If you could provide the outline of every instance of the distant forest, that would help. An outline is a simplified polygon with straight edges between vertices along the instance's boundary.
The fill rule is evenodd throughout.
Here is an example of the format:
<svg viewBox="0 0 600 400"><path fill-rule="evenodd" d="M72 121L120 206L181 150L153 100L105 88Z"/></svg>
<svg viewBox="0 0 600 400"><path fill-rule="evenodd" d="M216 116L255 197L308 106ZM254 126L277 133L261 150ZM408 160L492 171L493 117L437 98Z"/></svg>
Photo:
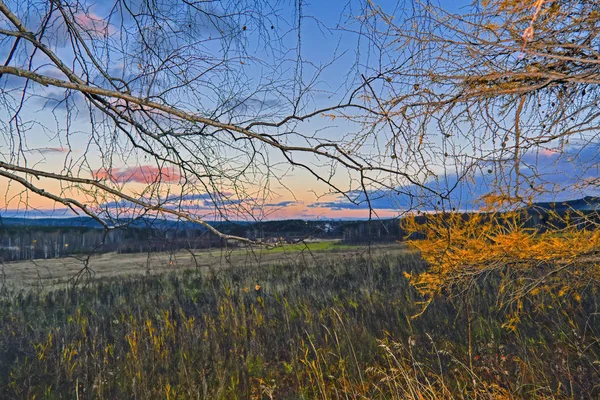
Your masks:
<svg viewBox="0 0 600 400"><path fill-rule="evenodd" d="M124 253L166 252L184 249L200 249L233 247L240 246L238 242L225 240L201 226L189 222L141 219L133 221L123 221L122 227L105 231L100 224L89 218L48 218L44 219L0 218L0 261L14 261L30 259L40 259L111 252ZM222 233L245 237L270 244L298 242L304 240L338 240L346 244L377 244L398 242L407 238L401 217L392 219L343 221L325 220L320 221L288 220L253 222L218 222L214 224ZM524 227L543 231L549 227L560 228L566 214L585 216L581 229L595 229L600 220L598 213L600 199L593 197L557 203L537 203L533 206L522 210ZM427 213L417 217L417 223L427 223ZM462 217L467 218L472 214L466 213ZM412 235L411 239L420 239Z"/></svg>
<svg viewBox="0 0 600 400"><path fill-rule="evenodd" d="M198 249L236 247L240 243L225 240L200 226L185 222L137 220L131 223L125 223L120 227L106 231L92 220L82 218L46 219L3 218L0 227L0 260L5 262L32 259L56 258L69 256L111 252L124 253L135 253L175 251L181 249ZM289 243L309 239L342 239L344 222L287 220L250 223L218 223L220 229L228 234L248 237L269 243Z"/></svg>

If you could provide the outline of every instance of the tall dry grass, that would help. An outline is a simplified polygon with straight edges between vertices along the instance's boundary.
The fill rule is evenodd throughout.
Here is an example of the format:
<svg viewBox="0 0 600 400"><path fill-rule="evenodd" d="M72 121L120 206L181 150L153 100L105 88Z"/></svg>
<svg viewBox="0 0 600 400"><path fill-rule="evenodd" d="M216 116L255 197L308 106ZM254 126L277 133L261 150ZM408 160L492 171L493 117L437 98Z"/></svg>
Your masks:
<svg viewBox="0 0 600 400"><path fill-rule="evenodd" d="M543 307L524 299L516 330L505 328L511 311L498 306L498 297L502 276L485 275L463 297L439 297L417 318L411 318L422 310L423 299L409 284L403 273L419 273L426 267L415 253L400 257L358 258L316 265L282 265L231 268L225 271L100 281L84 287L33 293L4 291L0 303L0 398L55 399L69 398L90 399L312 399L597 398L600 394L599 304L596 287L590 287L577 298L548 293Z"/></svg>

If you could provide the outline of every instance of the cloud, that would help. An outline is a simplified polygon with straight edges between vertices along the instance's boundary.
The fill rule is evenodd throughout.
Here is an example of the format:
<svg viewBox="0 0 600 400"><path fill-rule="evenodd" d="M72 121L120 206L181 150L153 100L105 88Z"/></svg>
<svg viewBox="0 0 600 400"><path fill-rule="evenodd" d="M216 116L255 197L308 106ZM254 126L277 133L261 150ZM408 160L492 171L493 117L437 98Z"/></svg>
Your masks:
<svg viewBox="0 0 600 400"><path fill-rule="evenodd" d="M554 149L546 149L526 154L523 158L522 173L535 185L542 186L550 192L542 198L543 201L554 200L566 200L587 195L598 195L598 178L600 174L600 144L594 143L582 146L571 146L561 151Z"/></svg>
<svg viewBox="0 0 600 400"><path fill-rule="evenodd" d="M117 201L112 201L103 203L98 206L98 208L103 209L116 209L120 210L125 209L135 209L140 207L140 206L132 202L125 200L121 200Z"/></svg>
<svg viewBox="0 0 600 400"><path fill-rule="evenodd" d="M228 110L232 115L241 116L253 117L267 113L272 113L277 107L281 106L281 102L276 99L266 99L268 98L261 99L254 97L245 98L240 96L237 96L227 100L222 104L222 108Z"/></svg>
<svg viewBox="0 0 600 400"><path fill-rule="evenodd" d="M116 32L116 28L106 22L103 18L93 13L78 13L74 15L74 19L75 23L85 30L88 33L95 36L101 36L110 35Z"/></svg>
<svg viewBox="0 0 600 400"><path fill-rule="evenodd" d="M410 208L409 196L405 197L393 191L372 190L367 192L367 195L363 192L354 191L347 194L353 201L348 200L346 197L340 195L335 199L331 201L315 202L306 206L309 208L328 208L332 210L368 210L370 207L375 210L391 210L398 211L404 208Z"/></svg>
<svg viewBox="0 0 600 400"><path fill-rule="evenodd" d="M458 204L464 202L464 196L460 189L460 185L449 193L450 188L453 188L457 179L455 174L442 181L430 180L424 184L431 190L427 190L417 185L407 185L393 189L384 189L368 190L365 192L361 190L354 190L346 193L346 196L342 195L338 195L332 200L316 202L307 205L308 208L326 208L337 211L346 210L362 211L371 209L380 211L397 212L414 209L435 209L438 205L440 198L436 193L444 194L448 197L451 203Z"/></svg>
<svg viewBox="0 0 600 400"><path fill-rule="evenodd" d="M213 198L218 195L214 193L199 193L197 194L191 194L175 195L167 197L164 201L168 203L177 202L205 201Z"/></svg>
<svg viewBox="0 0 600 400"><path fill-rule="evenodd" d="M203 193L176 195L172 195L165 198L153 198L145 197L139 198L140 201L150 204L159 204L166 209L188 211L216 211L218 207L226 208L224 207L240 204L246 201L254 201L254 199L238 200L240 199L232 199L233 193L228 192L218 193L214 192L212 193ZM102 209L109 209L128 210L141 209L139 205L126 200L119 200L102 203L98 206Z"/></svg>
<svg viewBox="0 0 600 400"><path fill-rule="evenodd" d="M143 165L139 166L124 168L114 168L108 169L102 168L93 172L93 174L95 179L104 180L110 180L114 182L127 183L133 182L140 183L149 184L157 182L168 183L179 183L181 176L178 171L171 167L159 167L148 165Z"/></svg>
<svg viewBox="0 0 600 400"><path fill-rule="evenodd" d="M541 156L550 157L554 157L558 155L559 153L559 151L554 149L542 149L537 153Z"/></svg>
<svg viewBox="0 0 600 400"><path fill-rule="evenodd" d="M282 202L275 203L271 203L265 204L265 207L286 207L301 204L296 201L280 201Z"/></svg>
<svg viewBox="0 0 600 400"><path fill-rule="evenodd" d="M233 192L212 192L210 193L195 193L179 195L173 195L161 200L165 203L177 204L182 203L180 204L196 205L198 201L208 207L210 206L215 207L215 205L221 206L224 205L233 205L245 203L255 202L256 199L249 197L243 199L235 198Z"/></svg>
<svg viewBox="0 0 600 400"><path fill-rule="evenodd" d="M43 155L47 154L60 153L66 153L70 151L70 149L65 147L40 147L42 148L37 148L26 150L28 152L35 152Z"/></svg>
<svg viewBox="0 0 600 400"><path fill-rule="evenodd" d="M375 210L400 212L404 210L415 209L426 211L439 210L441 206L463 210L471 210L479 208L479 199L486 194L495 191L500 184L506 189L508 183L514 189L516 178L512 162L502 162L506 172L496 175L495 166L491 164L483 166L482 171L471 174L468 178L459 180L458 174L450 174L427 181L426 186L447 197L441 203L441 197L413 185L399 187L395 190L372 190L365 193L361 191L352 191L347 193L350 199L340 195L331 200L318 202L306 206L311 209L319 208L334 211L349 211L368 210L370 206ZM600 194L600 144L590 144L586 146L571 146L563 151L543 149L525 154L520 165L522 177L520 183L522 189L527 190L530 184L543 190L532 199L536 202L551 201L562 201Z"/></svg>

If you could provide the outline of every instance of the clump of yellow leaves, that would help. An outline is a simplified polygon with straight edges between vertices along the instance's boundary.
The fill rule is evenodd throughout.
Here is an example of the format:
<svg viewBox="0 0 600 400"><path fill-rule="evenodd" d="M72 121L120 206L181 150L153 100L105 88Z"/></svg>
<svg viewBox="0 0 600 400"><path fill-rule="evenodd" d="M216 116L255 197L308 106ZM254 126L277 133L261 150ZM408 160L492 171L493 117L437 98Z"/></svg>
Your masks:
<svg viewBox="0 0 600 400"><path fill-rule="evenodd" d="M459 285L467 285L475 278L485 272L509 268L513 271L525 273L535 269L542 271L542 275L567 268L578 263L585 263L593 268L587 270L595 274L599 272L593 254L600 249L600 230L582 229L569 221L569 216L561 216L553 212L554 219L561 218L561 229L546 226L541 229L529 223L531 216L524 209L500 212L487 212L464 214L458 212L433 214L421 218L409 217L403 223L403 227L414 240L408 240L409 244L420 251L429 268L425 273L406 275L419 292L430 299L444 290ZM564 291L564 286L556 289Z"/></svg>

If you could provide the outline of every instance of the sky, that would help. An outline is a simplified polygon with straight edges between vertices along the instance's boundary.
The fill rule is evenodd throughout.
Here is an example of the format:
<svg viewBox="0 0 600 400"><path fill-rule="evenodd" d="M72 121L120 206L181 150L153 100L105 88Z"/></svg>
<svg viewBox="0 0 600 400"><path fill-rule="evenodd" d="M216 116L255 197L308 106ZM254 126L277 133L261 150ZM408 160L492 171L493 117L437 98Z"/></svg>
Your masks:
<svg viewBox="0 0 600 400"><path fill-rule="evenodd" d="M222 218L214 210L215 198L231 219L283 219L288 218L321 219L387 218L400 215L417 204L420 209L436 209L435 199L426 199L422 188L404 182L390 181L387 188L370 188L365 192L356 189L356 176L349 176L341 167L331 172L332 182L347 191L346 196L331 193L328 187L301 168L290 168L280 154L271 150L263 150L277 176L268 176L263 168L248 174L243 190L238 189L238 183L224 183L219 195L199 184L182 188L182 173L170 167L159 165L138 155L123 139L95 133L99 126L87 110L82 97L76 95L63 102L64 91L28 83L28 96L20 113L22 131L17 131L10 119L23 89L23 80L6 74L0 80L4 95L14 100L0 110L1 160L57 173L70 171L87 178L102 179L132 195L145 199L152 195L173 207L181 207L207 219ZM336 1L302 3L299 10L297 2L271 2L261 7L239 3L242 27L220 26L223 32L236 31L241 39L230 44L243 47L243 55L234 67L217 73L196 89L208 91L202 99L195 93L174 99L174 103L183 107L198 106L199 113L222 101L228 95L239 92L231 101L248 94L248 99L230 112L239 114L234 118L250 118L255 114L265 117L283 108L282 99L300 89L312 88L302 104L306 110L315 109L338 102L364 73L372 72L379 61L369 42L356 33L360 26L351 15L359 15L358 2ZM534 151L524 157L523 171L531 167L544 172L548 182L553 182L562 189L553 192L556 199L575 198L594 193L576 184L595 179L598 171L584 168L583 159L595 164L596 147L587 147L583 152L574 144L563 155L547 150ZM484 168L471 174L469 181L459 182L458 171L451 168L440 170L438 161L423 159L439 177L427 179L426 185L442 191L456 184L448 203L451 207L466 210L476 208L476 200L491 190L493 181ZM0 177L0 214L4 216L69 216L74 214L60 204L25 190L19 184ZM118 34L118 24L132 22L113 18L108 22L103 18L109 14L108 2L88 2L86 8L74 12L76 22L99 36L88 41L100 53L104 50L100 38ZM351 137L361 126L346 120L320 116L301 123L302 132L314 133L333 140ZM45 190L87 202L96 195L50 181L29 177ZM73 58L58 22L48 33L48 44L66 59ZM40 24L34 10L25 8L27 2L15 0L7 2L33 31ZM219 34L218 29L199 17L193 17L189 35L204 38ZM135 208L132 204L109 197L96 197L104 211L111 212ZM202 152L214 150L234 164L242 160L231 148L213 149L197 144ZM379 157L388 155L377 147L385 143L383 131L380 137L361 144ZM331 168L310 157L300 155L295 161L310 163L315 170L326 176ZM120 59L110 65L111 74L124 76L128 74L127 60ZM40 55L33 63L38 70L50 75L57 73ZM405 11L394 2L377 2L384 10L402 15ZM207 40L204 46L207 53L220 54L222 42ZM14 61L15 65L25 62L32 49L23 45ZM13 42L5 38L0 43L0 58L6 58ZM158 174L163 178L159 189L149 192ZM300 11L303 16L300 30L294 25ZM301 76L305 85L296 87L294 76ZM143 74L143 54L136 63ZM299 56L303 61L301 71L295 68ZM457 9L457 2L447 2L448 9ZM0 28L10 26L0 16ZM273 80L274 84L265 84L267 77ZM219 79L231 86L220 86Z"/></svg>

